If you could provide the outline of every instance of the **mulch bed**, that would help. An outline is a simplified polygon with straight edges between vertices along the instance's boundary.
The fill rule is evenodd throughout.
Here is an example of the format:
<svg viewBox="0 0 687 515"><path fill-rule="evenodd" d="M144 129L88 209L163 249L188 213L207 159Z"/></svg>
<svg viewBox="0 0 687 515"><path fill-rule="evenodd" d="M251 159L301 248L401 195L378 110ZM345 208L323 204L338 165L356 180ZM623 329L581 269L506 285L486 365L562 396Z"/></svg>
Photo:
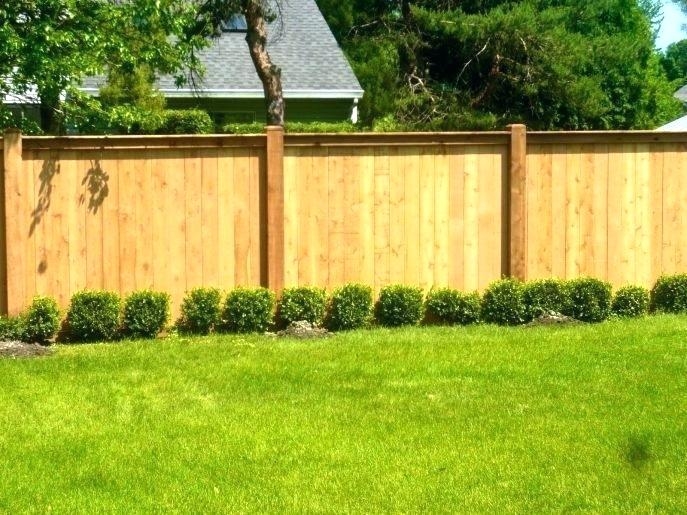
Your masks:
<svg viewBox="0 0 687 515"><path fill-rule="evenodd" d="M5 357L13 358L28 357L33 357L49 355L53 352L52 348L37 344L26 343L18 341L0 341L0 358Z"/></svg>

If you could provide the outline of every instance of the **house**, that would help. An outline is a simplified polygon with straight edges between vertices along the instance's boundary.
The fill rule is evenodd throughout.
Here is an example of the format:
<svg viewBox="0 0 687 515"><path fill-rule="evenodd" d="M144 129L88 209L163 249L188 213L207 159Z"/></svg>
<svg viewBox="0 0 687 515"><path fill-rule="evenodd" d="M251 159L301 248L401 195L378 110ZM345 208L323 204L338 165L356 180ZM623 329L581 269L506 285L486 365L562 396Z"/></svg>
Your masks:
<svg viewBox="0 0 687 515"><path fill-rule="evenodd" d="M655 129L656 131L679 132L687 132L687 116L684 116ZM674 95L674 97L681 101L685 107L687 104L687 84L677 91Z"/></svg>
<svg viewBox="0 0 687 515"><path fill-rule="evenodd" d="M280 17L269 25L267 49L274 63L282 69L283 90L286 106L286 119L290 121L357 121L357 105L364 92L314 0L283 0ZM173 76L161 76L156 84L166 98L169 109L198 107L207 110L218 124L236 122L240 123L261 122L265 117L264 95L262 85L253 65L245 39L246 25L242 16L235 15L223 25L221 36L213 41L212 45L201 52L199 57L205 69L205 74L199 83L178 88ZM105 77L88 78L81 88L96 97Z"/></svg>

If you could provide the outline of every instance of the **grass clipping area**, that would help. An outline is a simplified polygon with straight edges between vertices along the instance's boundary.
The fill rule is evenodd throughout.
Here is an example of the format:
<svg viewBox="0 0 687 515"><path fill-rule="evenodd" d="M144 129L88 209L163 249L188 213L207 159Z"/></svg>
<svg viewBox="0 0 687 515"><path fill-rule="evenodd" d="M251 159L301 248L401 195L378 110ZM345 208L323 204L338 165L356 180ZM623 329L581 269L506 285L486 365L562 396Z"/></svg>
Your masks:
<svg viewBox="0 0 687 515"><path fill-rule="evenodd" d="M580 510L596 512L687 512L687 317L661 316L638 320L569 327L502 328L490 327L378 330L343 333L324 340L270 339L262 336L185 338L103 345L59 346L50 357L0 360L0 457L0 512L113 513L170 512L537 512Z"/></svg>

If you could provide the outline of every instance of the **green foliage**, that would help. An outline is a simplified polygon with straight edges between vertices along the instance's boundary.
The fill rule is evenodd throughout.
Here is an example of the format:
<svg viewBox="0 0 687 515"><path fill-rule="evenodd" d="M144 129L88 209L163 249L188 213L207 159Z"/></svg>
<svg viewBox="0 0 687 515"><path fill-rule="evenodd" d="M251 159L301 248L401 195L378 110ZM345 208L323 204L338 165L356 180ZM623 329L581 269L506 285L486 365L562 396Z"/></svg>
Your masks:
<svg viewBox="0 0 687 515"><path fill-rule="evenodd" d="M389 285L381 289L379 297L375 307L375 316L379 324L390 327L395 327L419 324L424 315L423 293L421 288L402 285Z"/></svg>
<svg viewBox="0 0 687 515"><path fill-rule="evenodd" d="M670 313L687 313L687 274L678 274L674 275L660 276L651 291L651 311Z"/></svg>
<svg viewBox="0 0 687 515"><path fill-rule="evenodd" d="M239 333L264 332L269 328L273 321L275 308L275 297L274 293L265 288L236 288L227 295L222 314L222 329L232 332Z"/></svg>
<svg viewBox="0 0 687 515"><path fill-rule="evenodd" d="M7 129L13 128L18 129L25 135L42 135L43 133L38 123L32 119L27 117L22 113L13 112L6 107L0 104L0 135ZM0 95L2 92L0 89Z"/></svg>
<svg viewBox="0 0 687 515"><path fill-rule="evenodd" d="M286 326L293 322L300 321L307 321L315 325L320 325L323 321L326 308L326 293L324 289L313 287L296 287L284 289L278 303L277 313L277 317L281 326Z"/></svg>
<svg viewBox="0 0 687 515"><path fill-rule="evenodd" d="M221 294L219 290L215 288L204 288L196 288L187 293L182 302L181 309L181 315L177 325L182 332L205 335L209 334L221 321Z"/></svg>
<svg viewBox="0 0 687 515"><path fill-rule="evenodd" d="M611 311L612 295L611 284L594 278L579 278L567 281L566 288L569 296L570 302L564 314L585 322L600 322L608 318Z"/></svg>
<svg viewBox="0 0 687 515"><path fill-rule="evenodd" d="M120 327L121 299L116 293L105 291L81 291L72 296L69 309L66 318L66 322L70 339L74 341L86 342L114 340L117 336Z"/></svg>
<svg viewBox="0 0 687 515"><path fill-rule="evenodd" d="M254 122L252 123L230 123L226 124L221 128L221 132L227 134L235 134L239 135L246 134L263 134L265 131L265 124L260 122Z"/></svg>
<svg viewBox="0 0 687 515"><path fill-rule="evenodd" d="M577 0L533 0L445 1L413 0L406 2L347 0L319 0L318 4L345 51L366 93L360 105L361 119L365 125L387 129L391 119L398 128L428 130L501 128L509 123L525 123L533 129L595 129L652 128L677 116L680 110L653 47L653 26L656 3L650 0L591 0L581 3Z"/></svg>
<svg viewBox="0 0 687 515"><path fill-rule="evenodd" d="M145 290L132 293L125 299L122 324L123 332L126 336L133 338L154 338L162 331L169 320L170 316L170 297L167 293Z"/></svg>
<svg viewBox="0 0 687 515"><path fill-rule="evenodd" d="M481 298L477 292L469 293L463 293L457 290L446 288L432 289L428 294L425 303L428 321L441 324L456 325L454 324L464 325L473 324L479 322L481 314Z"/></svg>
<svg viewBox="0 0 687 515"><path fill-rule="evenodd" d="M207 112L199 109L190 109L186 110L168 110L164 111L161 124L156 131L159 134L209 134L214 132L214 124L211 118Z"/></svg>
<svg viewBox="0 0 687 515"><path fill-rule="evenodd" d="M515 325L523 323L526 319L526 311L524 301L524 287L523 283L515 279L505 278L491 283L485 291L482 300L482 317L485 322L503 325Z"/></svg>
<svg viewBox="0 0 687 515"><path fill-rule="evenodd" d="M284 128L286 133L348 133L358 131L358 127L350 122L286 122ZM256 122L251 123L229 123L222 126L221 132L228 134L261 134L265 132L265 127L264 123Z"/></svg>
<svg viewBox="0 0 687 515"><path fill-rule="evenodd" d="M523 300L525 307L525 320L528 321L550 312L561 313L565 313L569 300L564 281L553 279L545 279L527 282L524 286L523 293Z"/></svg>
<svg viewBox="0 0 687 515"><path fill-rule="evenodd" d="M334 291L331 298L328 316L327 325L331 330L351 330L365 327L369 325L373 316L373 298L372 289L368 286L357 284L348 284Z"/></svg>
<svg viewBox="0 0 687 515"><path fill-rule="evenodd" d="M25 340L26 330L26 317L22 315L10 317L0 316L0 340L5 341L21 341Z"/></svg>
<svg viewBox="0 0 687 515"><path fill-rule="evenodd" d="M649 292L646 288L639 286L627 286L619 289L614 293L611 309L613 314L620 317L639 317L647 314L650 301L650 296Z"/></svg>
<svg viewBox="0 0 687 515"><path fill-rule="evenodd" d="M55 299L48 297L36 296L33 300L24 316L25 321L24 340L30 342L34 342L43 344L48 342L54 338L58 331L60 326L60 313L59 308Z"/></svg>
<svg viewBox="0 0 687 515"><path fill-rule="evenodd" d="M675 82L676 88L684 85L687 81L687 39L670 44L666 49L664 54L661 58L661 64L667 76L668 80Z"/></svg>

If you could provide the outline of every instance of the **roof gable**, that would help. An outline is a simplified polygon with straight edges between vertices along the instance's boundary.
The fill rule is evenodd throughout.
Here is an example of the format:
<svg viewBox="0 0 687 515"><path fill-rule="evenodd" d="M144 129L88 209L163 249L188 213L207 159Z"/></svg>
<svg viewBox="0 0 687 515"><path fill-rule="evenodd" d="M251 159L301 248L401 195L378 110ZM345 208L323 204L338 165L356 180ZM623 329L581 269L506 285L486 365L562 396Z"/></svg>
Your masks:
<svg viewBox="0 0 687 515"><path fill-rule="evenodd" d="M275 64L282 69L284 98L360 98L364 92L314 0L282 0L281 16L267 28L269 36L267 49ZM250 57L244 32L225 32L214 40L211 46L199 53L199 57L205 68L204 76L195 89L188 85L178 89L172 76L159 77L158 88L168 97L186 97L191 96L231 98L263 97L263 88ZM101 78L84 81L83 89L95 94L98 88L105 80Z"/></svg>

